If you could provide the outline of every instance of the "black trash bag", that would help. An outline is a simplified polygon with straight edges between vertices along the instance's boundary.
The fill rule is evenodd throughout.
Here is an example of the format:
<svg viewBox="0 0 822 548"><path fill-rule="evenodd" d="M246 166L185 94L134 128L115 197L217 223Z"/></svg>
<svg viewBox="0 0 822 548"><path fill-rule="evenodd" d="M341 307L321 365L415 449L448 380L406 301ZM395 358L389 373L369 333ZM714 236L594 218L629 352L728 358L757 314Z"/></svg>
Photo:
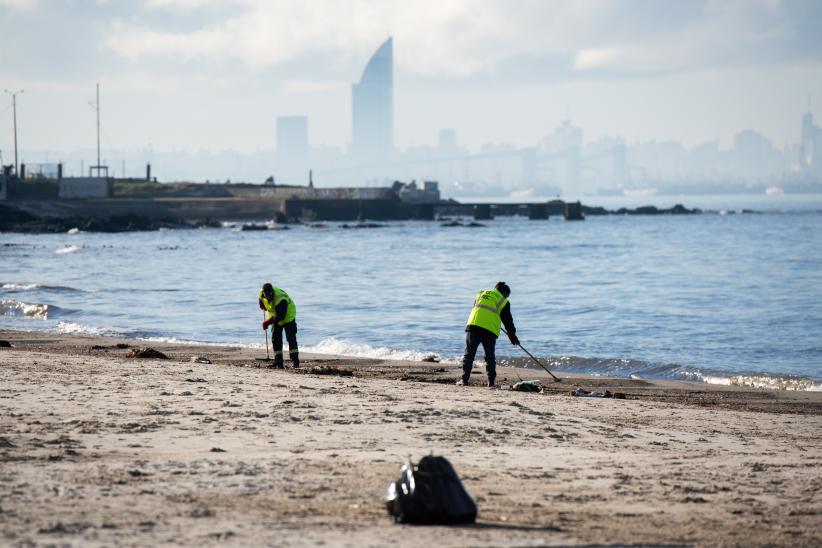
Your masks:
<svg viewBox="0 0 822 548"><path fill-rule="evenodd" d="M416 466L409 463L403 466L399 480L388 485L386 496L386 508L397 523L427 524L459 524L472 523L476 520L477 506L465 489L457 474L446 458L434 456L427 456L422 458Z"/></svg>

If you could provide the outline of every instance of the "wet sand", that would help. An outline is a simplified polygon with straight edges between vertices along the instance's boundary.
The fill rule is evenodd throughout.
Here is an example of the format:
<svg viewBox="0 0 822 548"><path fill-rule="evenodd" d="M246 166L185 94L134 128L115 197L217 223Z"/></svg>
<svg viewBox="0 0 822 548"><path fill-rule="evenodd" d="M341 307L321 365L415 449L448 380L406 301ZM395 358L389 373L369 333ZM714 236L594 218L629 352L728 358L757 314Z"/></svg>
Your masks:
<svg viewBox="0 0 822 548"><path fill-rule="evenodd" d="M498 382L542 378L546 390L539 394L483 389L481 368L467 388L452 386L458 376L455 365L305 355L303 370L273 370L257 359L265 352L238 348L168 344L0 330L0 340L10 341L15 348L0 348L0 544L146 545L170 542L178 544L408 546L631 544L820 546L822 538L822 393L766 391L681 382L572 377L557 385L535 370L501 368ZM431 453L447 456L480 508L476 526L422 527L393 525L381 502L388 482L396 479L403 461ZM624 392L626 400L570 397L574 387ZM131 348L117 348L117 343L165 351L171 360L126 358ZM311 369L333 365L354 376L321 375ZM207 356L211 364L190 362L192 356Z"/></svg>

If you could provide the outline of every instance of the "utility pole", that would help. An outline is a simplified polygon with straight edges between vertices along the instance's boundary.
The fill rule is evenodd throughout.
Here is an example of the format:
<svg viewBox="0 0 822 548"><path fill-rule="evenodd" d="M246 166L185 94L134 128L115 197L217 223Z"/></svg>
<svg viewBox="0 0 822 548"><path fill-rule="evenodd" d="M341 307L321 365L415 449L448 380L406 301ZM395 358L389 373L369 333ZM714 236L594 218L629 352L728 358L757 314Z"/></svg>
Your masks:
<svg viewBox="0 0 822 548"><path fill-rule="evenodd" d="M100 141L100 98L99 81L96 86L96 101L87 103L96 111L97 148L97 161L95 166L90 166L90 175L92 170L96 172L98 178L103 167L101 164ZM108 175L107 168L106 170L106 175Z"/></svg>
<svg viewBox="0 0 822 548"><path fill-rule="evenodd" d="M97 129L97 164L98 170L97 172L99 177L99 169L101 164L100 143L100 106L99 85L99 81L96 85L96 99Z"/></svg>
<svg viewBox="0 0 822 548"><path fill-rule="evenodd" d="M12 96L13 106L13 118L14 138L14 142L15 172L15 176L19 176L18 165L18 150L17 131L16 108L16 95L21 94L25 91L21 89L13 92L7 89L4 91Z"/></svg>

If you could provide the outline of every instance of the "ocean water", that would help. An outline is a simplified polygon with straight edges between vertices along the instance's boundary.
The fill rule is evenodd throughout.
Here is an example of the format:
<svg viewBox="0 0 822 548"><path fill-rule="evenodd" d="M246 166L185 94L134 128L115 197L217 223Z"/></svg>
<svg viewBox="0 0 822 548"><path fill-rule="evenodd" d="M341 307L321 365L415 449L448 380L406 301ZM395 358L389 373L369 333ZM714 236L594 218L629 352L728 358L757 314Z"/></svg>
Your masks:
<svg viewBox="0 0 822 548"><path fill-rule="evenodd" d="M618 216L592 217L583 222L497 218L483 228L443 227L437 222L391 222L380 228L345 229L335 222L319 228L243 232L233 228L104 234L78 232L52 235L0 234L0 328L5 328L245 345L263 348L262 315L256 304L260 285L267 280L285 289L297 302L300 345L305 350L363 356L417 359L434 354L445 360L457 360L463 351L464 327L475 291L503 279L512 287L511 306L521 343L556 369L606 375L680 379L807 390L822 390L822 196L760 198L735 207L756 209L762 213L642 217ZM496 348L502 363L525 365L528 359L503 337ZM733 198L709 198L685 206L734 210Z"/></svg>

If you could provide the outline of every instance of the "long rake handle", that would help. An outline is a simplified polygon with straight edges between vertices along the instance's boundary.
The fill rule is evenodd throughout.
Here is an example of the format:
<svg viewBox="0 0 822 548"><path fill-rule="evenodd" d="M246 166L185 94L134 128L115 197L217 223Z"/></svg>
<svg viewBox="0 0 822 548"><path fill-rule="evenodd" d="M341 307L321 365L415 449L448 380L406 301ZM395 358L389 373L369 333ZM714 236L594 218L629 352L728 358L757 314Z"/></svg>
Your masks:
<svg viewBox="0 0 822 548"><path fill-rule="evenodd" d="M536 363L543 369L553 378L555 382L561 382L561 380L557 377L549 370L534 356L524 347L520 344L518 344L519 348L520 348ZM507 335L507 331L503 328L501 328L503 332Z"/></svg>
<svg viewBox="0 0 822 548"><path fill-rule="evenodd" d="M268 344L268 340L267 327L265 330L264 337L266 349L266 360L270 360ZM265 311L262 312L263 317L263 321L265 321Z"/></svg>

